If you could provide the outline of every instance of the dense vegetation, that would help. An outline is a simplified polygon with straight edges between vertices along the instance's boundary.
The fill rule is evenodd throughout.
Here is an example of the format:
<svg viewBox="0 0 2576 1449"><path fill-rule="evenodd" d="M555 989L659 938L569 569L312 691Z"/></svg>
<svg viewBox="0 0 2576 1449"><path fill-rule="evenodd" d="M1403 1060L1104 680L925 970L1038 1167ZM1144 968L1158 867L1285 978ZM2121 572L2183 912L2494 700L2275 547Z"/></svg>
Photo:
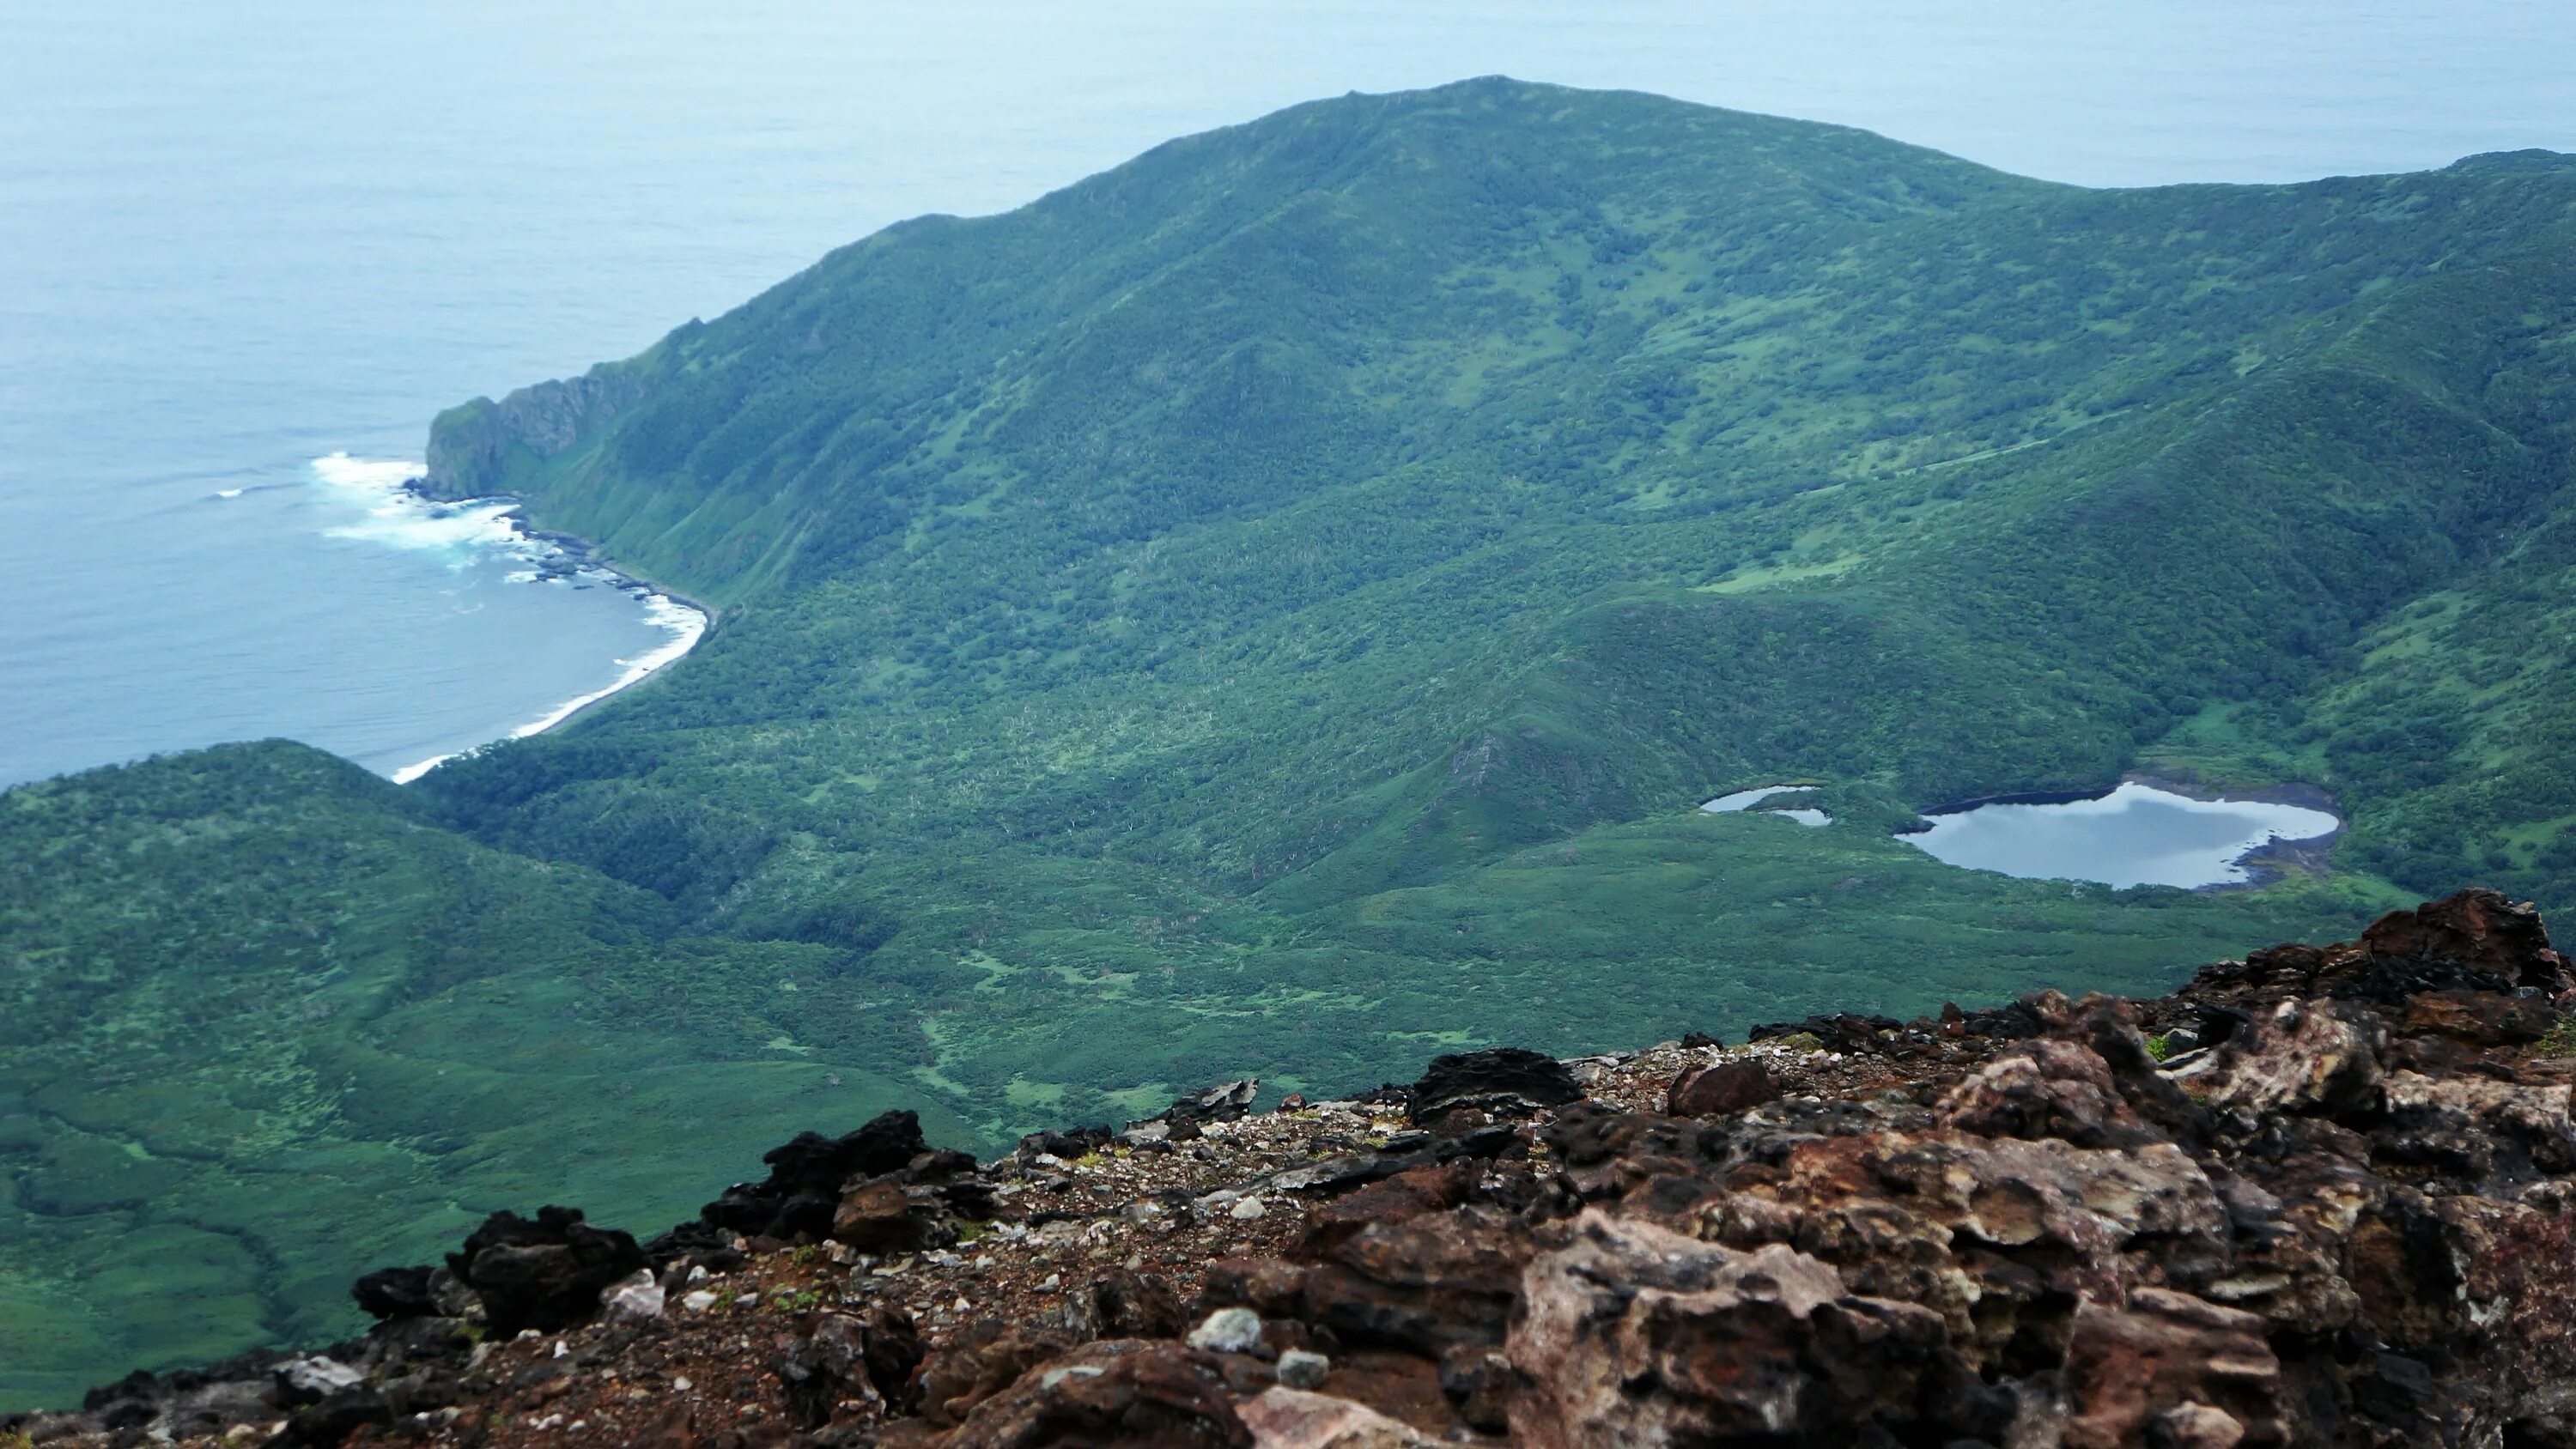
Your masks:
<svg viewBox="0 0 2576 1449"><path fill-rule="evenodd" d="M2392 894L2477 880L2576 903L2576 709L2566 668L2576 404L2576 158L2506 155L2412 176L2102 193L2028 182L1850 130L1498 81L1316 104L1158 150L1007 216L896 226L633 360L446 414L430 443L434 485L525 494L536 517L722 609L687 661L555 734L491 749L399 790L291 746L217 751L10 792L0 813L0 982L20 1002L0 1083L0 1301L11 1394L304 1329L348 1271L424 1247L523 1186L525 1153L571 1155L596 1208L644 1224L674 1208L638 1185L718 1177L795 1119L829 1126L904 1094L989 1143L1026 1124L1151 1109L1170 1088L1256 1071L1280 1087L1348 1087L1467 1040L1584 1050L1832 1008L1906 1012L2048 984L2139 990L2266 940L2339 937ZM1937 798L2105 783L2136 766L2332 787L2355 816L2336 874L2233 895L2106 891L1948 870L1887 833ZM105 1266L145 1242L203 1266L214 1238L311 1276L260 1302L227 1277L158 1329ZM1830 829L1689 809L1727 788L1820 779ZM315 1225L310 1203L333 1182L388 1206Z"/></svg>

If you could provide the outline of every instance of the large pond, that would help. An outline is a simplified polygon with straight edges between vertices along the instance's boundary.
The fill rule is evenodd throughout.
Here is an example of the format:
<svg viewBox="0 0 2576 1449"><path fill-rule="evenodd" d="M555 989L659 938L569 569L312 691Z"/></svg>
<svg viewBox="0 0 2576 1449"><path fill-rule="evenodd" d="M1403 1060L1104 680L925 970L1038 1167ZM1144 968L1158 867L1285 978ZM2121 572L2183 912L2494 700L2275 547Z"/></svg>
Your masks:
<svg viewBox="0 0 2576 1449"><path fill-rule="evenodd" d="M1928 816L1930 829L1900 837L1949 864L2028 878L2083 880L2119 887L2149 884L2190 888L2241 883L2250 879L2244 857L2275 841L2305 841L2333 834L2341 823L2331 812L2294 805L2248 800L2198 800L2134 781L2095 798L2048 803L1988 803Z"/></svg>

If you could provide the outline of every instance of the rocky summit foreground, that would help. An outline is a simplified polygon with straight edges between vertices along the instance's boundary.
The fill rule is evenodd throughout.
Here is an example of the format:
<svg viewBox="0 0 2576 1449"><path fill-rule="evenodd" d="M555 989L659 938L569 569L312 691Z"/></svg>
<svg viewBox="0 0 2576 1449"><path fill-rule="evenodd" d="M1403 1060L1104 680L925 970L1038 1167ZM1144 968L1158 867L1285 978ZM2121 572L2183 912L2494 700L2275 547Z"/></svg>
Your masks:
<svg viewBox="0 0 2576 1449"><path fill-rule="evenodd" d="M1529 1445L1864 1445L2191 1449L2279 1445L2576 1445L2576 1146L2562 1010L2576 1005L2576 979L2530 909L2475 890L2381 920L2353 945L2280 947L2206 968L2178 994L2149 1002L2043 993L2005 1008L1908 1022L1845 1015L1765 1028L1739 1049L1702 1039L1566 1063L1507 1049L1439 1059L1415 1086L1254 1114L1252 1083L1218 1086L1124 1132L1041 1133L995 1164L929 1148L908 1112L775 1149L767 1179L730 1188L693 1221L644 1243L559 1208L492 1218L442 1265L384 1269L355 1285L379 1326L357 1342L102 1387L82 1411L16 1423L32 1443L774 1446L1227 1446L1231 1449L1376 1449L1438 1441Z"/></svg>

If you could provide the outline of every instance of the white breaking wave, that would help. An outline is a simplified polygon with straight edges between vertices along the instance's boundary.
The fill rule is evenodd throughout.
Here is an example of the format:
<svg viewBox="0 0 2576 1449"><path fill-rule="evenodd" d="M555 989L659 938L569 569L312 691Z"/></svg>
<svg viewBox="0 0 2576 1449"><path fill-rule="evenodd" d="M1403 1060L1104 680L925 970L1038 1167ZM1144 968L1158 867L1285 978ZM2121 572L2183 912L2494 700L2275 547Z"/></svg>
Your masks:
<svg viewBox="0 0 2576 1449"><path fill-rule="evenodd" d="M427 473L424 464L406 461L361 459L339 451L311 462L314 475L324 484L362 497L367 507L363 519L327 529L326 534L402 548L451 554L460 567L478 553L493 552L535 560L557 552L552 546L523 534L512 515L515 505L506 500L478 499L448 504L424 498L407 486Z"/></svg>
<svg viewBox="0 0 2576 1449"><path fill-rule="evenodd" d="M522 532L509 499L476 499L447 504L422 497L408 486L427 473L424 463L362 459L336 452L311 461L312 472L321 483L364 496L368 508L364 519L327 530L328 535L453 555L459 567L479 556L499 555L538 565L564 557L565 549ZM591 582L629 587L643 607L646 621L670 636L664 644L637 658L616 660L624 671L613 683L555 706L545 714L508 731L508 738L526 738L554 727L582 709L627 688L688 653L704 635L709 622L704 612L603 569L581 568L577 575ZM394 770L390 777L397 783L410 783L463 751L446 753ZM533 568L508 572L505 582L531 585L564 575Z"/></svg>
<svg viewBox="0 0 2576 1449"><path fill-rule="evenodd" d="M242 496L244 489L239 487L217 490L214 495L217 499L233 499Z"/></svg>

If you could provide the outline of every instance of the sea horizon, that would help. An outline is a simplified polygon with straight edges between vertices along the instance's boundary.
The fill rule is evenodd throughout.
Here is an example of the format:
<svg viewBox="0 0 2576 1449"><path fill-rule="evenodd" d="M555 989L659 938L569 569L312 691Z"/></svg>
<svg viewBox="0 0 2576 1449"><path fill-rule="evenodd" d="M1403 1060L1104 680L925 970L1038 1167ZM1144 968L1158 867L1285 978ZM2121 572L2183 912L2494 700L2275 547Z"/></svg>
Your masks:
<svg viewBox="0 0 2576 1449"><path fill-rule="evenodd" d="M489 515L407 518L315 461L413 469L436 411L642 350L672 326L734 306L838 247L909 215L1001 212L1171 139L1342 91L1406 89L1494 71L1858 126L2024 174L2097 185L2279 180L2436 166L2485 151L2576 148L2576 96L2550 55L2564 24L2531 7L2372 6L2334 27L2196 3L2159 22L1992 5L1846 4L1787 18L1752 6L1616 5L1577 25L1542 4L1492 6L1471 25L1429 3L1319 11L1269 4L1214 20L1173 4L1118 4L1077 23L1035 6L870 12L778 3L715 16L648 3L614 36L585 37L488 2L384 26L301 0L245 24L104 8L0 18L1 74L21 103L0 108L0 263L24 281L0 312L0 562L19 584L19 615L0 640L0 786L218 741L288 735L408 779L422 762L560 723L681 657L677 621L602 580L532 581ZM972 37L989 60L966 85L932 86L918 56L956 53ZM772 78L757 94L699 82L708 69Z"/></svg>

